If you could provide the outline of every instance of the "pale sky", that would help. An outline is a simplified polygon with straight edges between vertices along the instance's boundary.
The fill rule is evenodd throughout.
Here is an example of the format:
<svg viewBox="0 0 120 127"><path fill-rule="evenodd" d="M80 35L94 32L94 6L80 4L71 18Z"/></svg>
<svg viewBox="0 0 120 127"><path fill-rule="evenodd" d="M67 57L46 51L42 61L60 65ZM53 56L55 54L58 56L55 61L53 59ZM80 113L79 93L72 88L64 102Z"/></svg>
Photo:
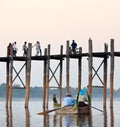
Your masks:
<svg viewBox="0 0 120 127"><path fill-rule="evenodd" d="M76 40L78 47L82 46L84 52L88 52L88 38L91 37L93 41L93 51L104 51L104 43L108 43L110 50L110 39L113 38L115 39L115 50L120 52L120 18L119 14L120 10L120 0L0 0L0 56L6 56L6 48L9 42L17 42L18 51L18 55L22 55L22 46L25 41L35 44L36 40L39 40L41 43L42 51L49 44L51 44L51 50L52 54L60 53L59 52L60 45L64 45L64 53L66 48L66 40ZM6 78L0 74L1 76L0 82L3 82ZM119 88L119 82L118 81L114 87ZM6 65L1 64L1 68ZM33 56L34 54L34 48L33 50ZM33 84L35 84L34 82L33 80ZM33 69L36 70L38 69Z"/></svg>

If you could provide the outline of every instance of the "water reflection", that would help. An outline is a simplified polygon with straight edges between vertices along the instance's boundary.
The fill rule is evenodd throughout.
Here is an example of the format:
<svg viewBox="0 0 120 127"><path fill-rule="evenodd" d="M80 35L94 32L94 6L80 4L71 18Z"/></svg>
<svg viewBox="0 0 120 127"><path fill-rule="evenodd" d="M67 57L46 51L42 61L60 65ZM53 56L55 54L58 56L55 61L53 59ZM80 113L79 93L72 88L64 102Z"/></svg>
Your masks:
<svg viewBox="0 0 120 127"><path fill-rule="evenodd" d="M13 116L12 112L12 108L6 108L6 127L13 127L13 119L12 114ZM25 108L25 127L30 127L30 116L29 109L27 108Z"/></svg>
<svg viewBox="0 0 120 127"><path fill-rule="evenodd" d="M114 127L114 115L113 108L110 108L110 127Z"/></svg>
<svg viewBox="0 0 120 127"><path fill-rule="evenodd" d="M12 123L13 125L12 118L12 108L8 109L7 107L6 109L6 127L12 127L13 126Z"/></svg>
<svg viewBox="0 0 120 127"><path fill-rule="evenodd" d="M79 115L81 116L77 115L59 115L61 114L47 115L43 116L44 118L44 127L72 127L70 126L79 127L91 127L95 126L108 127L106 126L114 127L114 115L113 108L110 109L110 113L109 111L108 113L105 107L103 111L105 112L101 115L103 116L100 115L102 114L98 112L98 113L94 115L94 112L93 115L91 111L90 115ZM100 123L101 124L97 124L100 122L98 122L100 119L101 121L101 117L103 119L102 120ZM94 121L97 120L98 120L98 121ZM108 122L109 120L109 124Z"/></svg>
<svg viewBox="0 0 120 127"><path fill-rule="evenodd" d="M27 108L25 108L25 112L26 120L25 124L26 122L26 127L30 127L30 116L29 109Z"/></svg>
<svg viewBox="0 0 120 127"><path fill-rule="evenodd" d="M107 111L105 106L104 108L104 115L103 119L104 123L104 127L107 127Z"/></svg>
<svg viewBox="0 0 120 127"><path fill-rule="evenodd" d="M88 115L80 115L82 116L74 115L60 115L54 114L56 115L45 115L44 118L44 127L51 127L49 126L56 127L69 127L73 126L80 127L86 127L84 126L92 127L92 118L89 118L92 116Z"/></svg>

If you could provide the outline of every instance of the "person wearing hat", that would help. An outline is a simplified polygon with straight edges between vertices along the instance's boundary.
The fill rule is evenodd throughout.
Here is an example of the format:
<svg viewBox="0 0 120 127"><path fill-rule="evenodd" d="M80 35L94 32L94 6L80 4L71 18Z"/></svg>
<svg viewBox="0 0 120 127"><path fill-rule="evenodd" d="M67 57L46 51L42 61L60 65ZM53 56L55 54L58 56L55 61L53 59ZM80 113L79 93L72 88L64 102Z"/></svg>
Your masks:
<svg viewBox="0 0 120 127"><path fill-rule="evenodd" d="M88 106L89 105L84 102L88 102L86 96L85 95L87 91L85 89L81 89L79 94L78 105L80 107Z"/></svg>
<svg viewBox="0 0 120 127"><path fill-rule="evenodd" d="M64 106L73 106L74 104L74 100L71 96L71 94L67 93L65 98L64 99Z"/></svg>

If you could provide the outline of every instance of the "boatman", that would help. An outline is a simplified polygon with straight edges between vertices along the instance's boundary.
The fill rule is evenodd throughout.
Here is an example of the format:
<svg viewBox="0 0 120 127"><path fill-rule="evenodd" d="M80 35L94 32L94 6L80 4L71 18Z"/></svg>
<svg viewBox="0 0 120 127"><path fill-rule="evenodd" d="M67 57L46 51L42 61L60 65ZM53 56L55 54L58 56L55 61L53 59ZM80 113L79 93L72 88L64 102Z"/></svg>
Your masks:
<svg viewBox="0 0 120 127"><path fill-rule="evenodd" d="M89 105L84 102L88 102L86 95L85 95L87 91L85 90L87 89L81 89L79 93L78 106L81 107L87 106Z"/></svg>

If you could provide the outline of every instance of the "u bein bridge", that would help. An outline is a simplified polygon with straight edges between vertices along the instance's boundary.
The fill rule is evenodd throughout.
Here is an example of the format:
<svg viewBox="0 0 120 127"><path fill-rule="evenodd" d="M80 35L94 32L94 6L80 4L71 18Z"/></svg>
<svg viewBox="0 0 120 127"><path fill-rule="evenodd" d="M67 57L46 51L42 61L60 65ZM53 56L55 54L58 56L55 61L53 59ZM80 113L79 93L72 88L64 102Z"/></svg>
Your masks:
<svg viewBox="0 0 120 127"><path fill-rule="evenodd" d="M14 57L11 50L11 56L7 55L7 57L0 57L0 62L6 62L6 107L8 107L8 104L11 109L12 105L12 97L13 83L17 77L19 78L25 90L25 108L28 108L29 104L30 87L31 67L31 61L44 61L43 64L43 109L44 111L48 109L49 95L49 89L52 88L58 88L60 93L60 104L62 104L62 82L63 60L66 59L66 93L70 92L69 91L69 87L70 63L70 59L74 59L78 60L78 93L81 88L81 84L82 64L82 58L87 58L88 60L88 92L91 98L92 96L92 81L95 75L97 75L100 80L102 84L103 92L103 107L106 107L106 99L107 79L107 75L108 57L110 60L110 107L113 107L113 94L114 82L113 84L114 78L114 57L120 57L120 52L115 52L114 49L114 39L110 39L110 52L108 52L108 45L104 43L104 52L93 52L92 45L92 41L90 38L88 41L88 53L82 53L82 48L80 47L78 52L75 54L67 54L67 52L69 48L69 41L66 42L66 54L63 54L63 46L60 47L60 54L58 55L51 55L50 52L50 44L44 51L44 55L40 56L32 56L32 45L30 42L28 45L28 52L26 57L20 56L18 56ZM93 65L93 59L94 57L103 59L100 65L96 71ZM24 64L19 71L15 69L14 65L13 63L17 61L22 61L26 62ZM52 69L50 66L50 61L53 60L57 60L60 62L54 72ZM22 70L25 68L25 83L24 83L19 75ZM102 65L103 65L103 81L98 74L98 72ZM50 86L49 83L53 77L56 81L57 86ZM59 68L59 79L58 81L55 75L55 74L58 69ZM15 71L16 75L14 79L13 78L13 71ZM50 74L51 72L52 76L50 78ZM95 74L93 76L93 70Z"/></svg>

